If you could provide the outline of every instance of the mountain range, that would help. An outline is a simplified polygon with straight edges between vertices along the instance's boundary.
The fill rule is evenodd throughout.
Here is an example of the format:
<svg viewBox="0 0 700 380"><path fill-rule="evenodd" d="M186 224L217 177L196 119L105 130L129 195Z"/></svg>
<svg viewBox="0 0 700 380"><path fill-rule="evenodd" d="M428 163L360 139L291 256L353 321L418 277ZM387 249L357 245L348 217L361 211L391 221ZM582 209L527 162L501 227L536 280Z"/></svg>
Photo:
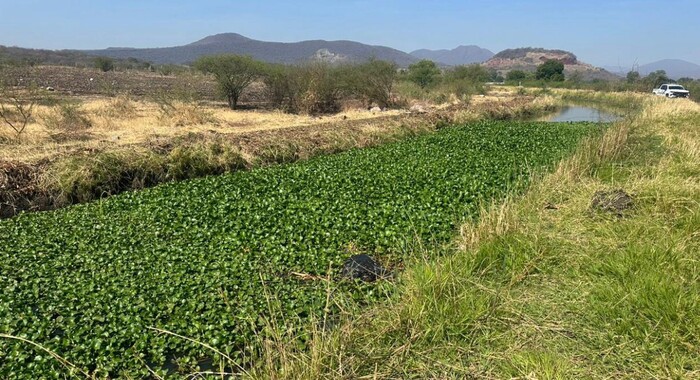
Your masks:
<svg viewBox="0 0 700 380"><path fill-rule="evenodd" d="M133 58L158 64L185 64L193 62L201 56L228 53L248 55L256 59L268 62L291 64L316 59L321 59L333 62L344 61L361 61L373 58L381 60L392 61L403 67L410 65L418 59L404 52L389 47L368 45L352 41L335 41L313 40L289 43L260 41L251 39L235 33L224 33L210 36L195 42L182 46L159 48L138 49L134 48L110 48L102 50L90 50L82 52L90 55L117 58Z"/></svg>
<svg viewBox="0 0 700 380"><path fill-rule="evenodd" d="M132 48L111 48L100 50L89 50L80 52L95 56L104 56L119 59L133 58L157 64L187 64L204 55L231 53L251 56L256 59L268 62L291 64L312 60L321 60L333 62L354 61L362 61L372 58L394 62L400 66L405 67L422 59L430 59L447 66L485 62L494 55L491 51L475 46L461 46L452 50L419 50L410 54L389 47L369 45L351 41L336 41L314 40L287 43L262 41L251 39L236 33L224 33L210 36L195 42L182 46L140 49Z"/></svg>

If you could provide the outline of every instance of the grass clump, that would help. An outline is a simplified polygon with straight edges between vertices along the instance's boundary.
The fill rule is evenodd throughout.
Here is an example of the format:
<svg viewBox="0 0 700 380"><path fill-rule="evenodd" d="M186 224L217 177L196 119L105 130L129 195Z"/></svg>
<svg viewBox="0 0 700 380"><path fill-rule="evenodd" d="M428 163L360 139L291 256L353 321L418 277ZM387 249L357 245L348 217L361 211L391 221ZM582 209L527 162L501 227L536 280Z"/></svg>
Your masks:
<svg viewBox="0 0 700 380"><path fill-rule="evenodd" d="M170 180L181 180L202 177L209 175L215 175L232 172L246 168L248 164L239 151L231 146L220 142L212 142L178 146L169 153L165 159L167 172L166 177Z"/></svg>
<svg viewBox="0 0 700 380"><path fill-rule="evenodd" d="M144 189L165 182L176 181L226 173L246 168L247 162L238 150L219 141L201 141L203 142L182 143L164 154L157 153L151 150L134 148L115 151L107 151L85 156L72 157L56 162L45 177L43 187L57 190L57 199L55 203L59 206L87 202L132 190Z"/></svg>
<svg viewBox="0 0 700 380"><path fill-rule="evenodd" d="M92 121L88 115L82 108L80 104L72 102L60 102L49 109L42 119L43 124L49 132L52 139L60 142L65 141L85 139L89 137L89 131L93 125Z"/></svg>
<svg viewBox="0 0 700 380"><path fill-rule="evenodd" d="M160 112L159 119L164 123L175 126L202 125L210 123L214 124L218 122L211 111L207 110L199 104L194 102L185 102L176 101L165 104L159 104L160 108Z"/></svg>
<svg viewBox="0 0 700 380"><path fill-rule="evenodd" d="M120 151L102 152L92 155L72 157L60 161L51 167L45 178L45 188L57 189L56 205L65 205L88 202L122 192L126 190L141 189L163 181L163 159L155 154L142 150L133 149Z"/></svg>
<svg viewBox="0 0 700 380"><path fill-rule="evenodd" d="M138 108L133 99L128 95L122 94L110 99L107 102L96 114L109 118L120 119L131 119L138 116Z"/></svg>

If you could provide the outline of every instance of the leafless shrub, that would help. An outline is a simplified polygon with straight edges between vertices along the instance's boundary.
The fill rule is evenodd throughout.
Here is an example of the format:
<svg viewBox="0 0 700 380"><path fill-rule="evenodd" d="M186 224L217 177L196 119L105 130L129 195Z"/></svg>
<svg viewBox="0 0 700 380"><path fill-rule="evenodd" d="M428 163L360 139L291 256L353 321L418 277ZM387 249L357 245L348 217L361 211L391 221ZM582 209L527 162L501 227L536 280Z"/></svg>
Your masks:
<svg viewBox="0 0 700 380"><path fill-rule="evenodd" d="M215 123L216 119L211 112L207 110L202 106L197 93L184 87L184 86L168 91L161 91L155 94L152 99L158 107L161 121L177 126L194 125L210 123Z"/></svg>
<svg viewBox="0 0 700 380"><path fill-rule="evenodd" d="M26 89L20 89L16 87L10 87L0 84L0 118L4 126L10 129L14 132L16 140L20 140L28 125L33 119L33 115L37 101L38 90L33 86Z"/></svg>
<svg viewBox="0 0 700 380"><path fill-rule="evenodd" d="M88 135L88 130L93 126L91 121L79 104L67 102L62 102L54 106L43 118L43 124L49 131L51 138L57 141L63 141L85 139Z"/></svg>
<svg viewBox="0 0 700 380"><path fill-rule="evenodd" d="M291 113L316 114L336 113L341 110L343 103L350 101L358 101L366 107L377 106L384 108L392 105L391 95L397 67L391 63L375 60L361 64L355 64L333 65L321 62L313 62L301 65L279 65L275 64L267 65L262 78L265 85L265 94L272 105Z"/></svg>

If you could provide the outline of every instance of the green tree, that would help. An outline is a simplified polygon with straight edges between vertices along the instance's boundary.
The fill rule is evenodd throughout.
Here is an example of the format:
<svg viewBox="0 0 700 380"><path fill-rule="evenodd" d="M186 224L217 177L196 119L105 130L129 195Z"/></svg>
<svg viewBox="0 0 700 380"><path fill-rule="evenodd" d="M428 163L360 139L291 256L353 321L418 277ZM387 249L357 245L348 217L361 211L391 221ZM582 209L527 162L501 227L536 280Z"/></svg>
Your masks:
<svg viewBox="0 0 700 380"><path fill-rule="evenodd" d="M566 80L569 83L575 87L579 86L583 81L583 74L579 71L572 71Z"/></svg>
<svg viewBox="0 0 700 380"><path fill-rule="evenodd" d="M483 84L491 80L492 74L485 68L477 64L472 65L463 65L457 66L445 72L443 83L446 90L459 97L462 97L478 93L486 93Z"/></svg>
<svg viewBox="0 0 700 380"><path fill-rule="evenodd" d="M105 57L96 57L94 60L94 67L104 72L108 72L114 70L115 66L114 62L111 58Z"/></svg>
<svg viewBox="0 0 700 380"><path fill-rule="evenodd" d="M535 76L537 80L554 81L564 81L564 64L557 60L551 59L546 61L542 64L538 66L536 72Z"/></svg>
<svg viewBox="0 0 700 380"><path fill-rule="evenodd" d="M261 77L264 69L262 63L247 56L231 55L203 56L195 62L194 67L203 72L211 74L215 77L221 93L227 100L228 104L231 109L236 109L239 100L242 93L252 82Z"/></svg>
<svg viewBox="0 0 700 380"><path fill-rule="evenodd" d="M523 80L527 78L527 73L521 70L510 70L506 75L506 80L509 81L519 81Z"/></svg>
<svg viewBox="0 0 700 380"><path fill-rule="evenodd" d="M655 88L659 86L664 83L668 83L670 80L664 70L657 70L647 75L644 79L644 83L649 86Z"/></svg>
<svg viewBox="0 0 700 380"><path fill-rule="evenodd" d="M434 84L439 80L441 73L440 69L437 67L436 63L430 60L422 60L413 64L408 67L408 79L424 89Z"/></svg>
<svg viewBox="0 0 700 380"><path fill-rule="evenodd" d="M364 63L347 66L343 71L344 76L343 81L347 87L348 95L355 96L361 98L368 104L376 104L381 107L388 107L391 103L390 99L393 86L397 72L397 65L390 62L372 59Z"/></svg>
<svg viewBox="0 0 700 380"><path fill-rule="evenodd" d="M447 80L465 80L474 83L484 83L490 81L492 77L491 73L487 69L480 65L476 64L470 65L461 65L455 67L446 74Z"/></svg>
<svg viewBox="0 0 700 380"><path fill-rule="evenodd" d="M626 76L626 79L628 83L635 83L639 81L641 77L640 73L637 71L629 71Z"/></svg>

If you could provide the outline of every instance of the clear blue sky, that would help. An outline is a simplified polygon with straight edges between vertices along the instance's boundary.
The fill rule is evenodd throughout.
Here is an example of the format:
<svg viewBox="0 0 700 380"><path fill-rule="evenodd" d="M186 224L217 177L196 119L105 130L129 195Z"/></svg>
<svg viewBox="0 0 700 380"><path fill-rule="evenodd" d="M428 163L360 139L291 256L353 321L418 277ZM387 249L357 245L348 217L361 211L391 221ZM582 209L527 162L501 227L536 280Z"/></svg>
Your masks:
<svg viewBox="0 0 700 380"><path fill-rule="evenodd" d="M700 29L697 24L700 13L700 0L464 0L373 0L289 0L211 0L189 1L167 0L0 0L0 45L56 49L87 49L113 46L154 47L182 45L215 33L236 32L252 38L271 41L295 41L307 39L346 39L392 47L407 51L423 48L451 48L461 45L475 44L496 52L506 48L529 46L571 50L589 64L628 67L635 63L642 64L665 58L678 58L700 63Z"/></svg>

